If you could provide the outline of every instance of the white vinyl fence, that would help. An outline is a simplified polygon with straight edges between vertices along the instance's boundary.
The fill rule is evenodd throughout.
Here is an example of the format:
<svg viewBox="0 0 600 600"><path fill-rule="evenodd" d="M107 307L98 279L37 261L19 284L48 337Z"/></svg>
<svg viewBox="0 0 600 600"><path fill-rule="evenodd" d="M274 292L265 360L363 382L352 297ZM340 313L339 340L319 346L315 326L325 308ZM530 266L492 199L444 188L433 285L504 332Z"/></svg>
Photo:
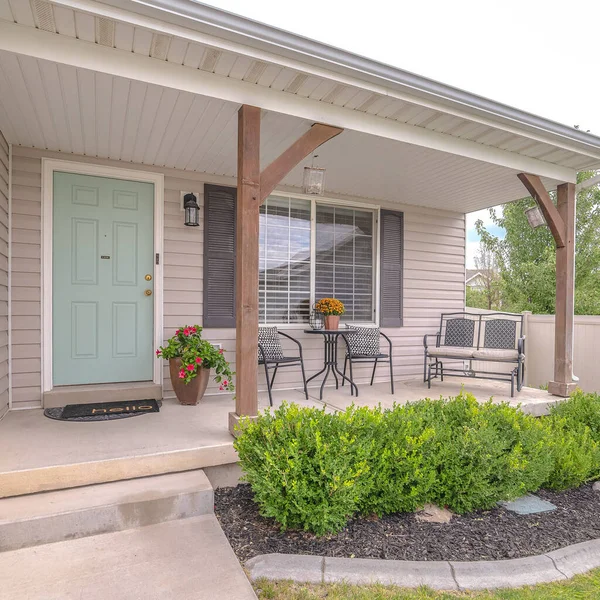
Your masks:
<svg viewBox="0 0 600 600"><path fill-rule="evenodd" d="M554 364L554 315L535 315L525 311L524 332L526 336L525 385L532 387L546 386L553 376ZM574 373L579 379L579 385L584 391L593 392L600 392L600 316L575 316L574 339ZM505 363L480 363L473 361L473 369L490 370L506 371L510 370ZM497 312L466 307L467 312L491 314Z"/></svg>

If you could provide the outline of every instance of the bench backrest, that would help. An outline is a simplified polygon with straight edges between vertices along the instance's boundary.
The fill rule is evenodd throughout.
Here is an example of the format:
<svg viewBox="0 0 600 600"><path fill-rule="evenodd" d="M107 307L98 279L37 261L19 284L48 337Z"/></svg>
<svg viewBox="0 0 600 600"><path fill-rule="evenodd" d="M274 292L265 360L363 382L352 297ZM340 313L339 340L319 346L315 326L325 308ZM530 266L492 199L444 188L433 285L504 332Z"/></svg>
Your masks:
<svg viewBox="0 0 600 600"><path fill-rule="evenodd" d="M523 331L523 315L514 313L493 313L485 314L461 312L459 313L442 313L440 324L440 345L444 346L498 349L517 349L518 338L522 337Z"/></svg>

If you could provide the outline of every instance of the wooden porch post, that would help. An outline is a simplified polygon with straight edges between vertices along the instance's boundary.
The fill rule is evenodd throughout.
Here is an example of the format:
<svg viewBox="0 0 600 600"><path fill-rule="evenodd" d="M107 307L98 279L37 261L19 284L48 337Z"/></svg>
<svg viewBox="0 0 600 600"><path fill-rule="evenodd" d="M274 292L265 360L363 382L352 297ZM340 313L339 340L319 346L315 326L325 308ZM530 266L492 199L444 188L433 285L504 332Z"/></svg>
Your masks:
<svg viewBox="0 0 600 600"><path fill-rule="evenodd" d="M556 246L556 295L555 328L554 380L549 383L548 392L554 395L565 397L575 390L576 383L573 379L573 344L574 298L575 244L575 219L576 197L575 184L569 183L562 184L557 187L557 205L555 206L538 176L522 173L517 175L535 200L542 211L555 240Z"/></svg>
<svg viewBox="0 0 600 600"><path fill-rule="evenodd" d="M323 143L342 132L340 128L319 124L314 125L266 168L260 173L260 132L261 110L257 106L241 105L238 115L238 167L236 226L236 245L237 251L236 274L236 411L229 414L229 429L232 435L241 416L256 416L258 411L257 368L259 257L259 222L260 206L281 180L303 159Z"/></svg>
<svg viewBox="0 0 600 600"><path fill-rule="evenodd" d="M258 411L257 382L257 368L256 363L258 331L259 213L260 203L260 129L261 109L253 106L243 105L238 112L238 169L236 223L236 246L237 250L236 273L236 413L230 413L229 426L232 433L240 415L256 415Z"/></svg>
<svg viewBox="0 0 600 600"><path fill-rule="evenodd" d="M556 288L554 380L549 383L548 391L552 394L559 396L567 396L574 391L576 384L573 380L574 287L575 255L575 215L576 201L575 184L568 183L557 186L557 208L564 224L565 238L565 246L556 249Z"/></svg>

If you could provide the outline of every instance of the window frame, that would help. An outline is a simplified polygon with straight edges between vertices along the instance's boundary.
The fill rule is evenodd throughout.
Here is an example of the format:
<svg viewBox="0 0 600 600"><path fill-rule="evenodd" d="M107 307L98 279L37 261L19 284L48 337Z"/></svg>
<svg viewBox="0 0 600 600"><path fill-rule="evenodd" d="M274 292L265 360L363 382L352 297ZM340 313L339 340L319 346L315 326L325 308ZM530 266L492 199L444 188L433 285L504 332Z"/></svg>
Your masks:
<svg viewBox="0 0 600 600"><path fill-rule="evenodd" d="M311 205L310 210L311 217L310 222L310 280L309 299L311 310L316 300L315 296L316 286L316 208L318 204L370 211L373 216L373 263L372 297L374 318L370 321L350 321L349 324L360 326L379 326L380 318L380 214L381 207L379 205L334 198L294 193L285 193L280 191L271 193L268 198L275 197L285 199L298 199L310 201ZM275 326L282 329L306 329L310 326L308 322L302 323L284 323L266 321L258 324L264 327Z"/></svg>

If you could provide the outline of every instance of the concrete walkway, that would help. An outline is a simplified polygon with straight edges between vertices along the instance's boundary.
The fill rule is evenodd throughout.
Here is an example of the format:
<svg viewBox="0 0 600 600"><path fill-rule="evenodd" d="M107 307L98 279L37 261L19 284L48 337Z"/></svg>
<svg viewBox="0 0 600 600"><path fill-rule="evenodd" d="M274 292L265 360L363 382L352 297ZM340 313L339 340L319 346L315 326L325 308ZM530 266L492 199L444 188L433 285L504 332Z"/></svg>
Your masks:
<svg viewBox="0 0 600 600"><path fill-rule="evenodd" d="M360 585L379 583L407 588L425 586L438 590L454 591L520 587L564 580L600 566L600 539L571 546L541 555L511 560L466 562L448 561L408 561L373 559L356 559L284 554L273 554L261 555L247 561L246 566L252 580L263 578L274 580L289 580L305 583L346 583Z"/></svg>
<svg viewBox="0 0 600 600"><path fill-rule="evenodd" d="M257 600L249 582L214 515L205 515L130 530L4 552L0 556L0 600L252 600Z"/></svg>

